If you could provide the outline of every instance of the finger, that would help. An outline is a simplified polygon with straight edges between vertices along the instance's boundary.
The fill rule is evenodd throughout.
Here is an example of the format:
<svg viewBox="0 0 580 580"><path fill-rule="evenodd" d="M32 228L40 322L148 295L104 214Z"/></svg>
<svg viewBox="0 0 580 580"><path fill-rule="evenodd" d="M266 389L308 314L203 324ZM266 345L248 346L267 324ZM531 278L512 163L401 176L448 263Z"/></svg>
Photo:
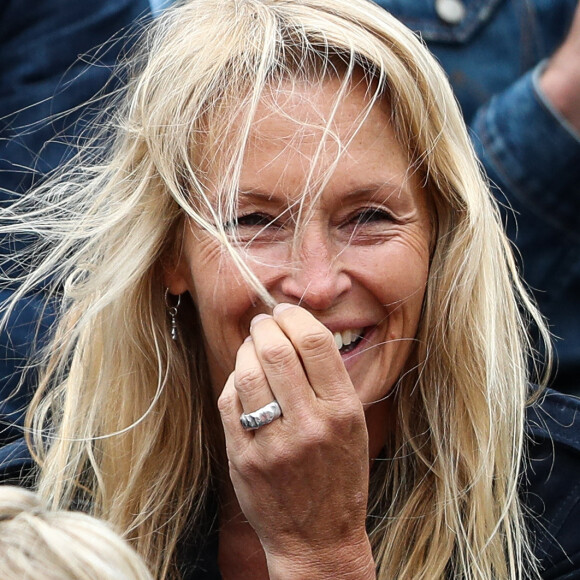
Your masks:
<svg viewBox="0 0 580 580"><path fill-rule="evenodd" d="M229 457L231 452L235 455L241 453L241 451L247 443L250 433L243 430L240 424L240 416L243 412L243 408L234 385L235 381L235 370L230 375L218 399L218 408L221 416Z"/></svg>
<svg viewBox="0 0 580 580"><path fill-rule="evenodd" d="M260 317L259 322L251 324L251 331L256 355L261 365L273 395L280 405L285 418L289 417L298 410L304 409L314 401L315 397L299 357L293 344L272 317Z"/></svg>
<svg viewBox="0 0 580 580"><path fill-rule="evenodd" d="M274 308L274 319L292 343L295 348L303 366L310 385L318 397L329 398L348 396L357 396L331 332L309 312L299 306L282 304Z"/></svg>
<svg viewBox="0 0 580 580"><path fill-rule="evenodd" d="M271 403L275 397L269 385L265 374L256 352L254 342L251 338L242 344L237 353L234 377L234 385L243 409L243 413L252 413Z"/></svg>

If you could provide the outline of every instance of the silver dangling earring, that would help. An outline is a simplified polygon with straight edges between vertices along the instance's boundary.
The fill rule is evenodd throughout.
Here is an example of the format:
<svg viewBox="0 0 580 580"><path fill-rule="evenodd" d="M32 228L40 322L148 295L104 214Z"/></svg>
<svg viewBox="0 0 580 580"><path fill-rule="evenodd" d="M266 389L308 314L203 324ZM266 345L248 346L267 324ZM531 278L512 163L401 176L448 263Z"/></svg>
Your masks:
<svg viewBox="0 0 580 580"><path fill-rule="evenodd" d="M181 300L181 295L177 295L177 302L175 305L171 305L168 300L169 294L169 288L167 288L165 292L165 303L167 311L170 317L171 329L171 337L173 341L177 341L178 335L176 318L178 310Z"/></svg>

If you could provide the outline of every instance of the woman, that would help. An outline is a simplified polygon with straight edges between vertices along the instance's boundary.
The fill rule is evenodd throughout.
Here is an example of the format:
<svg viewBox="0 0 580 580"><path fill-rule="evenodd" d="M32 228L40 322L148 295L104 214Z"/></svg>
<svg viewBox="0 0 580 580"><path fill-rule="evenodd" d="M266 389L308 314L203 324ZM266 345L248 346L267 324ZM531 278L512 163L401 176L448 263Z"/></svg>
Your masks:
<svg viewBox="0 0 580 580"><path fill-rule="evenodd" d="M33 492L12 486L1 486L0 491L0 567L4 580L21 580L25 578L42 578L46 580L148 580L152 578L140 557L104 523L79 512L49 511Z"/></svg>
<svg viewBox="0 0 580 580"><path fill-rule="evenodd" d="M91 150L44 190L45 207L14 210L12 231L27 227L47 240L21 293L48 277L62 292L63 312L45 363L31 415L30 445L41 468L38 489L53 506L80 504L126 534L160 577L210 577L209 569L225 578L538 578L518 493L532 349L526 334L526 321L533 318L545 339L546 329L522 287L486 185L479 172L457 106L442 72L414 36L382 10L363 0L196 0L167 11L149 36L126 95L105 124L106 150Z"/></svg>

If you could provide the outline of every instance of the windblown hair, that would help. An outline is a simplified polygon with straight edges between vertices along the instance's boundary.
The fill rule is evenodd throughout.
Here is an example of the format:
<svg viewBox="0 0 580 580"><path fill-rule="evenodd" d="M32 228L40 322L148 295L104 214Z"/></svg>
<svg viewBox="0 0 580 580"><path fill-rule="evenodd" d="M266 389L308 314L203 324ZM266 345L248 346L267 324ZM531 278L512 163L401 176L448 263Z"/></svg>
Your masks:
<svg viewBox="0 0 580 580"><path fill-rule="evenodd" d="M207 501L209 487L218 470L215 424L219 422L211 397L200 324L191 300L178 344L170 340L162 280L163 265L176 259L184 226L190 219L216 237L237 263L251 290L268 305L273 303L225 229L237 208L237 186L250 126L263 94L289 82L321 83L330 76L343 79L335 104L352 84L353 74L362 75L368 85L369 110L361 111L360 124L375 101L385 100L398 140L431 200L434 234L428 285L414 353L396 388L397 418L382 461L376 461L371 480L368 527L380 579L468 579L531 578L535 575L517 493L524 450L524 416L534 352L526 333L531 319L549 344L544 324L522 286L494 202L476 160L457 105L443 72L415 35L378 6L364 0L197 0L179 4L164 13L143 38L141 52L131 59L132 73L125 93L105 115L102 134L58 178L16 204L8 215L7 233L25 231L44 240L34 247L31 273L23 281L13 302L48 280L62 303L58 326L43 364L40 385L31 412L31 445L42 468L39 491L52 506L65 507L78 502L125 534L161 578L175 576L175 547L187 524L195 528ZM210 202L209 191L218 192L218 203Z"/></svg>
<svg viewBox="0 0 580 580"><path fill-rule="evenodd" d="M152 580L152 577L140 556L105 523L81 512L52 511L47 508L36 494L28 490L11 486L0 486L0 568L3 580L18 580L40 578L47 580Z"/></svg>

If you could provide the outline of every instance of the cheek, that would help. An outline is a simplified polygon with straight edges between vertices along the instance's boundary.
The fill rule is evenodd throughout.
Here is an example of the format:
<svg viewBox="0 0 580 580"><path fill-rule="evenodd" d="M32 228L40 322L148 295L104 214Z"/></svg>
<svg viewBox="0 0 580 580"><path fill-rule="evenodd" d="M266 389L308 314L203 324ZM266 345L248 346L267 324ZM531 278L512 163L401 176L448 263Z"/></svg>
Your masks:
<svg viewBox="0 0 580 580"><path fill-rule="evenodd" d="M206 341L210 349L229 355L236 352L239 345L249 330L252 308L256 304L256 300L249 286L236 266L231 256L214 240L205 243L199 242L189 254L190 274L190 292L198 308Z"/></svg>
<svg viewBox="0 0 580 580"><path fill-rule="evenodd" d="M404 243L394 243L372 248L361 248L351 258L352 263L356 265L359 276L363 283L388 310L393 313L399 311L404 314L405 318L410 317L415 319L419 317L427 282L429 270L429 257L427 243L420 247L408 245Z"/></svg>
<svg viewBox="0 0 580 580"><path fill-rule="evenodd" d="M229 302L227 298L241 285L241 278L238 271L235 267L232 258L214 239L198 241L189 249L187 258L189 264L190 284L190 291L201 313L207 310L227 310Z"/></svg>
<svg viewBox="0 0 580 580"><path fill-rule="evenodd" d="M428 264L420 260L408 259L401 263L393 265L384 282L384 286L389 289L390 299L389 303L395 310L400 307L406 319L410 319L409 321L417 322L420 314L428 278Z"/></svg>
<svg viewBox="0 0 580 580"><path fill-rule="evenodd" d="M230 373L234 369L237 351L247 335L251 318L252 300L246 284L229 255L218 247L202 247L196 254L191 256L192 288L191 292L199 313L202 329L206 355L215 397L219 395Z"/></svg>

